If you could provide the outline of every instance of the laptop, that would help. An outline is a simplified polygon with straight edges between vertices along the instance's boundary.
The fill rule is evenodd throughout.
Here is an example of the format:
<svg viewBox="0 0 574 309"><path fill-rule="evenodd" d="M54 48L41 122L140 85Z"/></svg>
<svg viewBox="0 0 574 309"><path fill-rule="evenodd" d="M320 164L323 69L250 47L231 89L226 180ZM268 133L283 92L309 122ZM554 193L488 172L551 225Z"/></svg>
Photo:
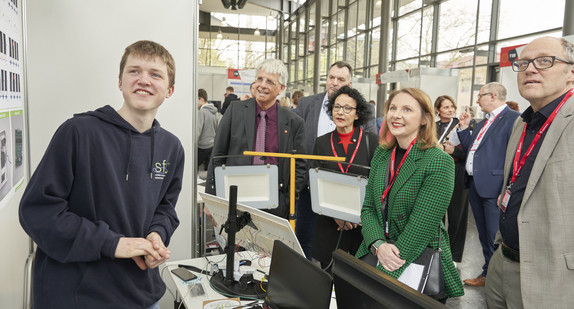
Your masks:
<svg viewBox="0 0 574 309"><path fill-rule="evenodd" d="M265 308L276 309L302 309L311 308L316 309L329 308L332 291L332 279L330 275L319 267L291 248L277 239L274 242L265 303Z"/></svg>

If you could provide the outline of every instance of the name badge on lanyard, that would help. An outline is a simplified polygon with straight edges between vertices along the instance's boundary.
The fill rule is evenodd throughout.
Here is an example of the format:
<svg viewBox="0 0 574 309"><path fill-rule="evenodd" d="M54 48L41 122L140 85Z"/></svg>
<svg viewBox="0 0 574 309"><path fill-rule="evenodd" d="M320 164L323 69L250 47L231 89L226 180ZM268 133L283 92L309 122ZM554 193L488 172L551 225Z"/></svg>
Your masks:
<svg viewBox="0 0 574 309"><path fill-rule="evenodd" d="M511 195L511 191L510 190L519 175L526 161L533 151L536 145L544 133L553 121L560 109L571 96L574 92L574 88L570 90L555 109L535 135L529 146L521 159L522 150L527 130L527 124L524 125L522 133L518 143L513 162L511 178L506 190L502 197L499 206L503 212L506 212Z"/></svg>

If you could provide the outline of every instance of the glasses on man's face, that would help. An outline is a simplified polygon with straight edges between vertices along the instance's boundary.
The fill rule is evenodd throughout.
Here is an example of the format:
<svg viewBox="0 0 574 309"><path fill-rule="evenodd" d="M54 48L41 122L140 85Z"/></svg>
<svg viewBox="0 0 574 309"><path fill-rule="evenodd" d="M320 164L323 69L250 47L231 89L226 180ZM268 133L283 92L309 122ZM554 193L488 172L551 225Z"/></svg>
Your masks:
<svg viewBox="0 0 574 309"><path fill-rule="evenodd" d="M492 93L486 92L488 93L484 93L480 94L480 92L477 96L477 99L480 100L483 96L491 94Z"/></svg>
<svg viewBox="0 0 574 309"><path fill-rule="evenodd" d="M528 67L531 62L536 69L546 69L550 68L554 65L555 59L571 65L574 63L568 60L559 57L553 56L540 56L530 60L526 59L517 60L512 62L512 67L513 71L517 72L521 72L525 71Z"/></svg>
<svg viewBox="0 0 574 309"><path fill-rule="evenodd" d="M342 108L345 114L349 114L352 110L357 109L355 108L347 105L343 106L339 105L334 105L333 107L333 111L335 112L339 112Z"/></svg>

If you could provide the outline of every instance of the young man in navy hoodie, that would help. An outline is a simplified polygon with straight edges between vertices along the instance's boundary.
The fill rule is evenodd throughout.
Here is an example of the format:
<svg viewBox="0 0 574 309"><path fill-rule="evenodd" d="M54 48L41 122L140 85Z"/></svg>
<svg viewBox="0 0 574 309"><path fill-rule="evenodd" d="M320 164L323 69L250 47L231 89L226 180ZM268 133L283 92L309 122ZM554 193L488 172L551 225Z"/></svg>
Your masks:
<svg viewBox="0 0 574 309"><path fill-rule="evenodd" d="M22 227L38 245L33 268L33 308L159 308L158 302L166 290L157 266L169 258L168 242L179 222L174 208L180 192L183 173L184 151L180 141L172 134L161 128L155 117L159 106L174 92L175 66L173 58L163 46L150 41L139 41L127 47L120 63L119 86L124 98L123 106L117 111L109 105L93 111L75 115L59 127L29 183L20 204L19 215Z"/></svg>

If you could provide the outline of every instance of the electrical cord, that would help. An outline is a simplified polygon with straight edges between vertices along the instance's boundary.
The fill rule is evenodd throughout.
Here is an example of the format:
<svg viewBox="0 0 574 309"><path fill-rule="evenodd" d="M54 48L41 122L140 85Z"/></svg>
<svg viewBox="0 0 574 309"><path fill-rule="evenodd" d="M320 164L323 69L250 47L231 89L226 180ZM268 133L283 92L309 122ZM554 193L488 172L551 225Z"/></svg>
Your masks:
<svg viewBox="0 0 574 309"><path fill-rule="evenodd" d="M339 235L336 246L333 251L334 251L339 248L340 243L344 230L345 229L341 229ZM323 270L326 271L330 269L331 269L330 273L332 277L332 271L331 267L333 262L333 257L331 257L331 259L329 263ZM343 225L344 225L348 222L345 221Z"/></svg>
<svg viewBox="0 0 574 309"><path fill-rule="evenodd" d="M162 277L163 279L163 274L166 269L168 269L167 263L166 265L164 262L163 267L160 272L160 277ZM175 295L167 285L166 284L167 291L170 293L174 300L176 299L176 296Z"/></svg>

